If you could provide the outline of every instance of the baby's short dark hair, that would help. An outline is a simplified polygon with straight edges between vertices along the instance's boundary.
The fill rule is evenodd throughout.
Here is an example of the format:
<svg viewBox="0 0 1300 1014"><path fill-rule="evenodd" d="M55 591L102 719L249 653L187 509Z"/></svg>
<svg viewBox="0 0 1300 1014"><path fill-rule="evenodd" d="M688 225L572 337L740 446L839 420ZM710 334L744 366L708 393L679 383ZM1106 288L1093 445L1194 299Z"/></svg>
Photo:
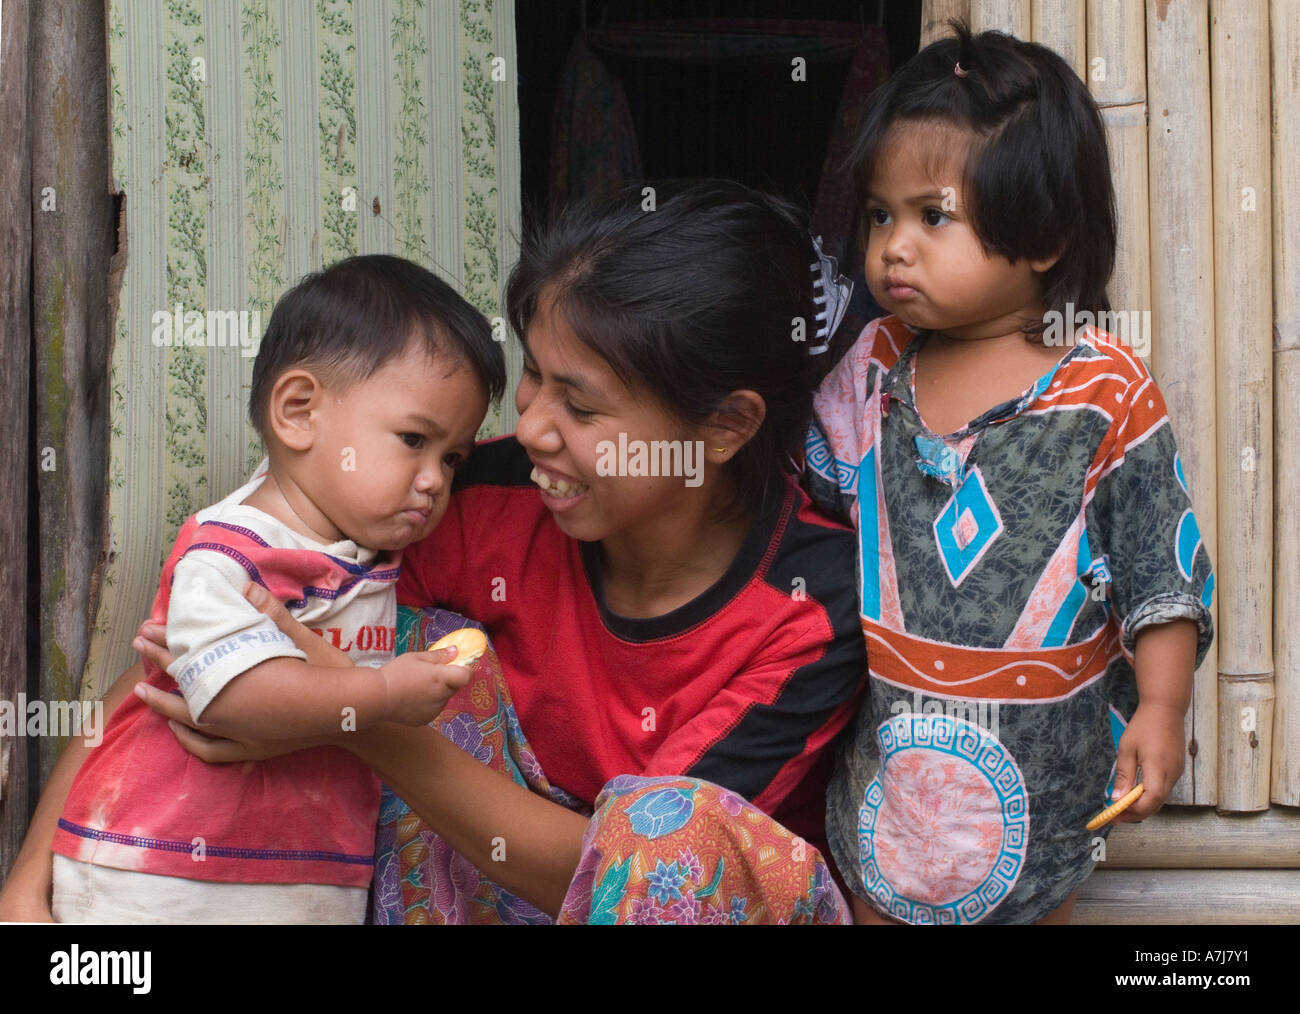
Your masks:
<svg viewBox="0 0 1300 1014"><path fill-rule="evenodd" d="M413 339L421 341L430 355L459 359L472 369L494 402L505 390L506 376L503 352L484 316L437 276L411 261L391 255L361 255L339 261L324 270L305 277L277 301L255 360L249 402L249 419L265 439L270 392L284 370L297 366L319 371L334 382L349 383L365 379L406 348Z"/></svg>
<svg viewBox="0 0 1300 1014"><path fill-rule="evenodd" d="M947 125L974 133L963 180L972 227L986 250L1013 261L1060 256L1043 277L1046 307L1064 312L1067 303L1095 313L1110 311L1106 288L1115 262L1117 235L1115 199L1102 118L1082 79L1052 49L991 30L974 35L963 22L952 21L953 35L933 42L908 61L870 97L858 133L853 161L860 208L864 205L874 171L893 126L904 122Z"/></svg>

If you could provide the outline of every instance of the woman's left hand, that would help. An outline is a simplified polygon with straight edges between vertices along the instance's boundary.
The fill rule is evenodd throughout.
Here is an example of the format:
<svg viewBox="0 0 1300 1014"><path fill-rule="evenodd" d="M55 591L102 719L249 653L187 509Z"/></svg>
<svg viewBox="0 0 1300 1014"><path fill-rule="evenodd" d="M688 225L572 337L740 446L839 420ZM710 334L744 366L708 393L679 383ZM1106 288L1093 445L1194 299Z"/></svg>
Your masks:
<svg viewBox="0 0 1300 1014"><path fill-rule="evenodd" d="M188 752L209 763L230 763L264 759L327 743L325 739L258 741L228 738L219 727L206 723L202 727L193 719L183 696L167 692L141 680L132 691L153 710L167 719L169 727L180 743ZM133 647L147 660L166 670L175 659L166 648L166 630L164 625L146 622L139 628Z"/></svg>
<svg viewBox="0 0 1300 1014"><path fill-rule="evenodd" d="M330 740L324 737L292 740L255 740L227 738L219 734L222 730L205 725L201 729L190 715L187 704L181 695L169 693L142 681L133 688L133 692L153 710L167 719L169 727L184 749L208 763L228 763L261 760L321 745L328 745Z"/></svg>

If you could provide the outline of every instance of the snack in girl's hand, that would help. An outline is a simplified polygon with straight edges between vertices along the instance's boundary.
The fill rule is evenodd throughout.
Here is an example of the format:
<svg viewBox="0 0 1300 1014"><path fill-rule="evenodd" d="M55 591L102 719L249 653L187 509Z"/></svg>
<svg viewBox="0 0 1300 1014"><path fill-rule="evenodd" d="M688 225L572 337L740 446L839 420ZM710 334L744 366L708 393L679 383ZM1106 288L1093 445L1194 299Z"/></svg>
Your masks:
<svg viewBox="0 0 1300 1014"><path fill-rule="evenodd" d="M449 664L468 668L481 657L487 648L487 640L484 634L476 628L466 627L451 632L445 635L426 650L435 651L454 645L458 651L457 655Z"/></svg>
<svg viewBox="0 0 1300 1014"><path fill-rule="evenodd" d="M1103 810L1087 823L1086 830L1091 831L1096 830L1115 819L1141 797L1144 791L1144 785L1139 783L1119 800Z"/></svg>

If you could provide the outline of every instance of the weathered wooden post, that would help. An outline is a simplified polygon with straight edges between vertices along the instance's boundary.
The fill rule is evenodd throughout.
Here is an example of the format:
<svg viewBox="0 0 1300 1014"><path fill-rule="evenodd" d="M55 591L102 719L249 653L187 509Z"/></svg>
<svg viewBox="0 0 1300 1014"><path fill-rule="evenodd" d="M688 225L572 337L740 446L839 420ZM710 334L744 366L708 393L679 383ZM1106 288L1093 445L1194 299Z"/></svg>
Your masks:
<svg viewBox="0 0 1300 1014"><path fill-rule="evenodd" d="M35 371L35 461L39 495L39 615L40 665L39 698L46 702L76 702L89 642L97 588L96 573L105 542L108 469L108 369L110 348L108 277L113 238L113 204L110 194L105 5L71 0L47 0L31 9L29 114L31 145L30 203L32 218L32 322ZM47 778L66 738L49 734L38 739L40 783Z"/></svg>
<svg viewBox="0 0 1300 1014"><path fill-rule="evenodd" d="M954 18L969 22L971 0L923 0L922 7L920 46L922 48L939 38L950 34L948 21Z"/></svg>
<svg viewBox="0 0 1300 1014"><path fill-rule="evenodd" d="M0 602L4 603L7 623L0 627L0 700L15 706L20 692L27 690L27 600L30 362L31 349L30 304L31 209L30 202L30 126L25 111L28 81L29 5L23 0L5 5L0 64L0 177L7 182L0 192L0 299L0 430L7 444L0 458L0 560ZM26 738L0 735L0 881L6 877L26 831L28 816L29 769Z"/></svg>
<svg viewBox="0 0 1300 1014"><path fill-rule="evenodd" d="M1085 0L1031 0L1031 28L1033 41L1049 46L1071 65L1080 78L1086 80L1085 70L1087 14Z"/></svg>
<svg viewBox="0 0 1300 1014"><path fill-rule="evenodd" d="M997 30L1011 34L1020 39L1031 40L1031 0L970 0L970 23L973 31Z"/></svg>
<svg viewBox="0 0 1300 1014"><path fill-rule="evenodd" d="M1118 222L1118 245L1115 269L1108 291L1113 309L1126 312L1143 311L1150 307L1150 277L1149 250L1145 23L1141 0L1114 0L1102 3L1090 1L1087 12L1088 86L1100 110L1106 131L1116 195Z"/></svg>

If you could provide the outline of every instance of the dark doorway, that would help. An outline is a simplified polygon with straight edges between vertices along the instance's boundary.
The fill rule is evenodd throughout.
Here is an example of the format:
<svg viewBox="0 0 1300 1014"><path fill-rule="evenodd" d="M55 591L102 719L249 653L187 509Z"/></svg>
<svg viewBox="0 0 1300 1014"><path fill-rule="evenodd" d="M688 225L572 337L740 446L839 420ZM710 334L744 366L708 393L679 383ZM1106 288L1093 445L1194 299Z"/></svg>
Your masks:
<svg viewBox="0 0 1300 1014"><path fill-rule="evenodd" d="M526 220L591 188L593 178L625 177L634 165L641 181L717 175L786 196L802 206L856 287L849 311L836 336L827 369L854 338L864 323L881 313L866 288L856 236L856 208L846 202L845 177L835 178L828 152L843 133L854 101L862 102L864 68L876 84L919 49L921 0L828 0L822 4L789 0L518 0L516 8L523 197ZM588 176L553 172L552 157L568 166L564 137L554 131L558 116L589 117L583 128L609 123L624 156ZM588 90L579 109L573 101L575 41L581 36L590 47L582 65L602 81L594 95ZM765 38L779 39L808 32L807 60L801 80L795 77L790 48L765 50ZM666 42L637 35L667 21L688 21ZM566 104L557 114L557 96Z"/></svg>
<svg viewBox="0 0 1300 1014"><path fill-rule="evenodd" d="M790 65L774 66L772 61L738 59L717 63L599 54L606 68L621 84L634 119L645 178L722 176L784 194L811 207L849 66L849 57L808 63L806 80L791 88ZM893 68L918 50L921 0L830 0L821 4L795 0L573 0L518 0L516 7L523 194L526 207L537 207L547 202L553 114L567 55L582 27L614 26L672 19L727 21L738 19L837 22L849 27L881 24L888 42L888 65Z"/></svg>

